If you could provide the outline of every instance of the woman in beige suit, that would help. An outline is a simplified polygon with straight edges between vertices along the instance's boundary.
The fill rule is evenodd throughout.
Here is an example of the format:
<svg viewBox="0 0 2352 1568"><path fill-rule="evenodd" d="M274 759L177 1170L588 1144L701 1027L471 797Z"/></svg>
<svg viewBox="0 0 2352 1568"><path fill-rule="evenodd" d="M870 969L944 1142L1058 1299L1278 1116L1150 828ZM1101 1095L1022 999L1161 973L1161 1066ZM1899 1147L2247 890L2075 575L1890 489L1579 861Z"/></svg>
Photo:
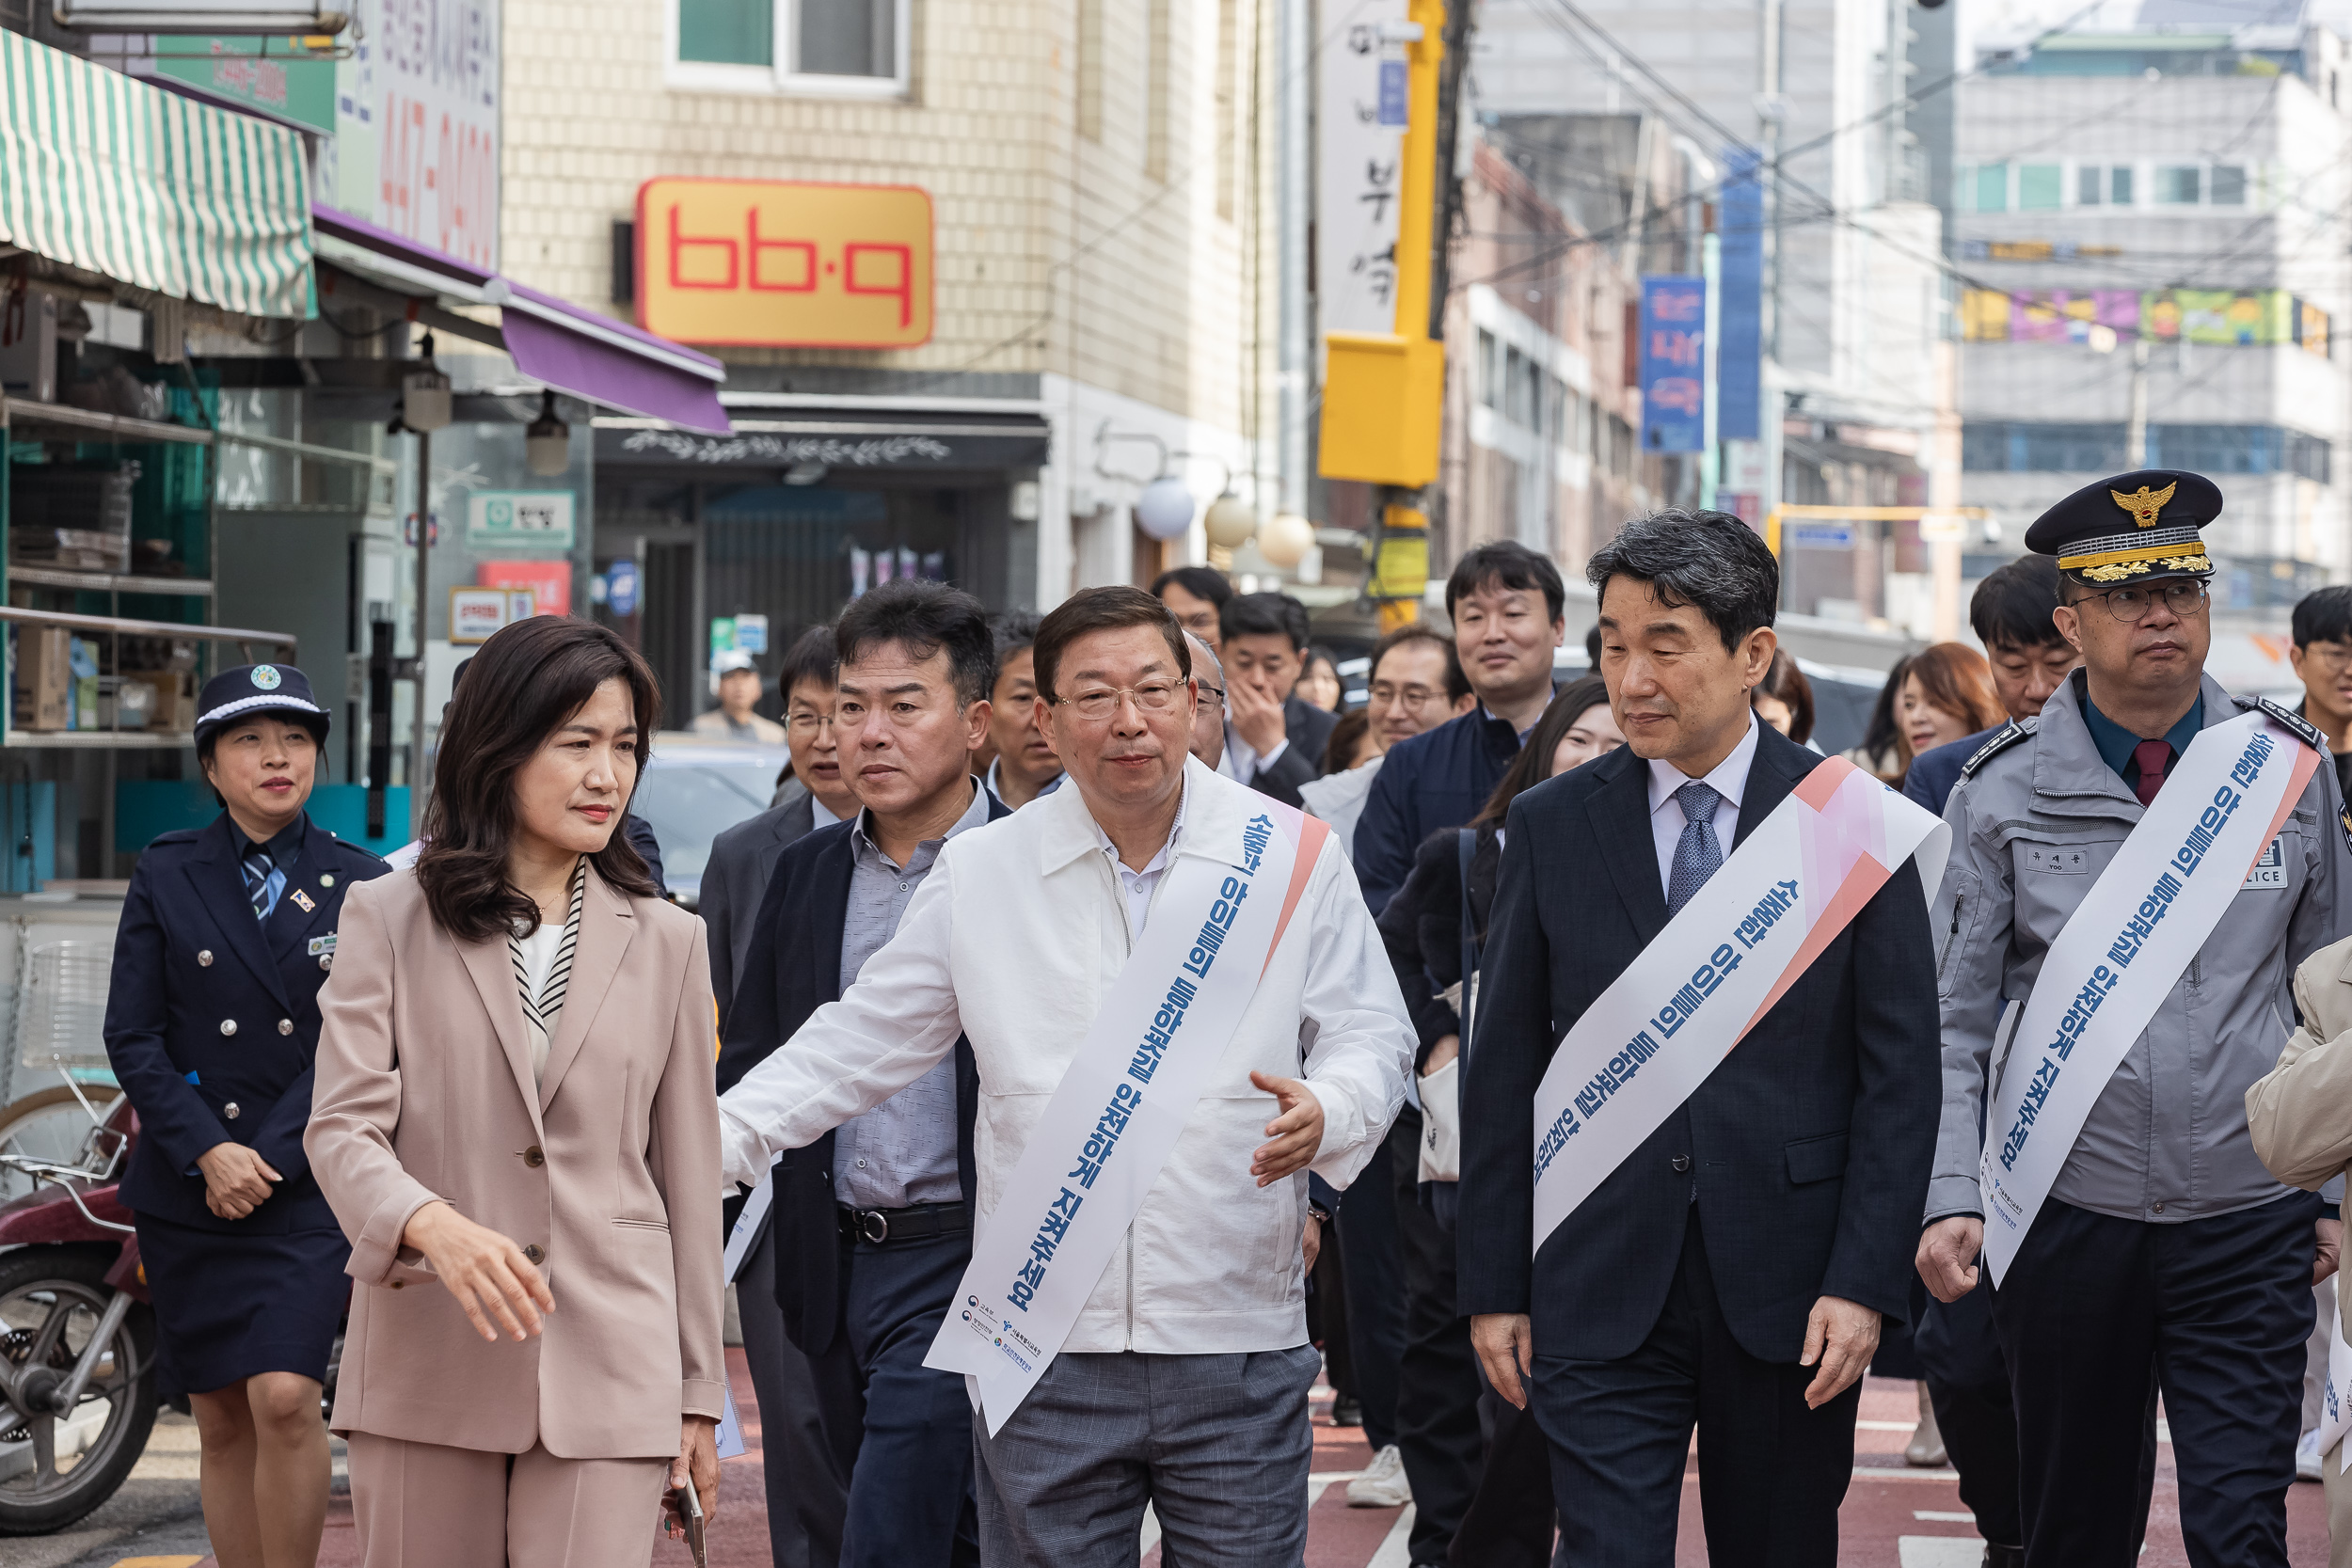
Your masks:
<svg viewBox="0 0 2352 1568"><path fill-rule="evenodd" d="M2292 987L2299 1021L2273 1071L2253 1085L2245 1101L2255 1152L2275 1177L2290 1185L2315 1191L2352 1169L2352 937L2313 951L2297 969ZM2331 1535L2330 1568L2352 1568L2352 1477L2343 1474L2344 1455L2341 1439L2321 1457L2321 1477L2326 1486ZM2333 1272L2340 1257L2341 1223L2323 1220L2314 1285ZM2352 1292L2340 1282L2334 1293L2340 1311L2352 1310Z"/></svg>
<svg viewBox="0 0 2352 1568"><path fill-rule="evenodd" d="M501 630L475 657L447 718L418 866L350 890L324 1006L313 1113L304 1146L352 1248L355 1300L331 1428L348 1437L356 1518L365 1568L643 1568L650 1558L665 1489L692 1481L707 1513L716 1502L714 1425L722 1411L721 1251L712 1000L701 921L661 901L620 825L660 709L644 662L606 627L545 616Z"/></svg>

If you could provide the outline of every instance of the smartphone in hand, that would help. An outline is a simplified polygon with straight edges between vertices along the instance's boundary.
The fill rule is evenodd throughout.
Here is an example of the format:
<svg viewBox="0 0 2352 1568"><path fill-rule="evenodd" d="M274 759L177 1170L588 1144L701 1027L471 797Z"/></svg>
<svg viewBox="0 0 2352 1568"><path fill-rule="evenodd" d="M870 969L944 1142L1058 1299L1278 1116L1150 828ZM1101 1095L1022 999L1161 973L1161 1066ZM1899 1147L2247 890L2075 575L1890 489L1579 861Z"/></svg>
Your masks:
<svg viewBox="0 0 2352 1568"><path fill-rule="evenodd" d="M682 1535L690 1549L696 1568L707 1568L705 1514L696 1490L690 1480L686 1486L668 1489L662 1497L662 1519L665 1532L675 1537Z"/></svg>

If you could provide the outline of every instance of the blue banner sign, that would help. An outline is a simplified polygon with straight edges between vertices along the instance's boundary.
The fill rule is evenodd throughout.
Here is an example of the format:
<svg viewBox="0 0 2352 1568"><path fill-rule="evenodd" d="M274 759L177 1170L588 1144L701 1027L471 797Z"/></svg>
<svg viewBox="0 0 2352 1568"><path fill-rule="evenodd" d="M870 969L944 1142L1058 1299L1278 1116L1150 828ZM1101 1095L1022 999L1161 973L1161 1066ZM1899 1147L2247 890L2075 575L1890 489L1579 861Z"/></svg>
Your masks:
<svg viewBox="0 0 2352 1568"><path fill-rule="evenodd" d="M1652 452L1697 453L1704 446L1705 280L1692 276L1644 277L1640 320L1639 372L1642 398L1642 448Z"/></svg>
<svg viewBox="0 0 2352 1568"><path fill-rule="evenodd" d="M1734 145L1724 150L1727 175L1722 186L1716 388L1719 440L1760 439L1761 316L1765 211L1757 150Z"/></svg>

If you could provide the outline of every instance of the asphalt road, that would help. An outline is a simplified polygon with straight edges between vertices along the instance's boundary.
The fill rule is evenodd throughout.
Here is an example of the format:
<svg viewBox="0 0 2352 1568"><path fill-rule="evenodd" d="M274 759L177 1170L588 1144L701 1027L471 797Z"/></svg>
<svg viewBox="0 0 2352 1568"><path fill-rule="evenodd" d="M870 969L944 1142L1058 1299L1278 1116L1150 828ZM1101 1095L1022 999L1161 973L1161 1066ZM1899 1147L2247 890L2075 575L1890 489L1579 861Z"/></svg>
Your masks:
<svg viewBox="0 0 2352 1568"><path fill-rule="evenodd" d="M1900 1457L1916 1410L1910 1386L1873 1378L1865 1391L1853 1481L1842 1512L1840 1568L1977 1568L1982 1546L1958 1497L1952 1471L1910 1469ZM185 1418L164 1416L147 1453L121 1494L74 1530L45 1539L0 1541L0 1568L214 1568L199 1513L194 1428ZM1359 1431L1327 1425L1327 1391L1318 1400L1307 1568L1405 1568L1409 1509L1349 1509L1343 1485L1370 1458ZM758 1425L739 1350L729 1352L751 1453L723 1465L721 1517L713 1524L710 1559L714 1568L768 1568L764 1508L758 1480ZM2297 1484L2290 1494L2291 1559L2296 1568L2325 1568L2328 1557L2324 1500L2316 1484ZM2160 1465L2144 1568L2187 1568L2177 1525L2177 1489L2168 1452ZM1700 1568L1708 1561L1699 1523L1696 1460L1687 1477L1677 1568ZM357 1557L347 1497L338 1497L331 1511L320 1568L354 1568ZM654 1550L656 1568L685 1568L684 1548L664 1542ZM1156 1534L1147 1520L1143 1568L1157 1568Z"/></svg>

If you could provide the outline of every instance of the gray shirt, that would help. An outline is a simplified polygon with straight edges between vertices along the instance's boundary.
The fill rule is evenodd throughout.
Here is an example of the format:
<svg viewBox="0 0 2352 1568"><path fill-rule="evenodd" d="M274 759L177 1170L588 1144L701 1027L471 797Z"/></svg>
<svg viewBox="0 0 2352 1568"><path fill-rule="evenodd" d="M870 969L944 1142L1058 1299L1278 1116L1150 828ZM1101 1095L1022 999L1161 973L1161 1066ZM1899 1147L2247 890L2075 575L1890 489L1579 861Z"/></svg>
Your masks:
<svg viewBox="0 0 2352 1568"><path fill-rule="evenodd" d="M2097 1099L2050 1193L2055 1199L2106 1215L2165 1224L2230 1213L2285 1195L2254 1155L2245 1108L2246 1090L2274 1066L2289 1035L2288 980L2308 954L2344 935L2352 920L2352 865L2333 769L2317 768L2262 860ZM1945 811L1955 839L1931 922L1938 941L1946 1101L1925 1219L1981 1213L1978 1172L1983 1106L2015 1022L2004 1011L2029 996L2049 947L2144 814L2137 798L2099 752L2083 715L2084 677L2079 670L2051 698L2026 734L1963 777ZM2234 721L2245 710L2208 676L2202 687L2204 727Z"/></svg>
<svg viewBox="0 0 2352 1568"><path fill-rule="evenodd" d="M958 1123L955 1058L952 1052L919 1078L874 1108L837 1128L834 1159L834 1191L839 1201L856 1208L898 1209L922 1203L952 1203L963 1200L958 1166ZM852 832L853 865L843 934L839 987L846 993L869 958L892 939L910 900L928 874L946 839L988 821L990 795L975 783L971 805L942 838L920 842L902 869L882 853L872 837L872 813L861 812Z"/></svg>

